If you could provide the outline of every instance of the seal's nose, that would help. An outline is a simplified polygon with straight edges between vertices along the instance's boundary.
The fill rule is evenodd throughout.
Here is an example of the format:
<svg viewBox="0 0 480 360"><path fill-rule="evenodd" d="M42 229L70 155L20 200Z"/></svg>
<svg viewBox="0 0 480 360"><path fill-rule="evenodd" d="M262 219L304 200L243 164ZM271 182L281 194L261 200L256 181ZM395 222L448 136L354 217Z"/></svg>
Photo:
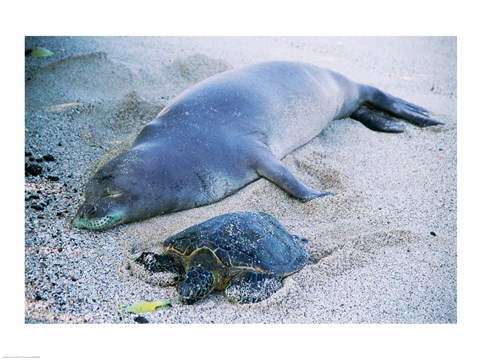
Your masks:
<svg viewBox="0 0 480 360"><path fill-rule="evenodd" d="M76 214L73 221L76 222L81 219L88 219L92 217L95 213L97 209L96 206L90 203L83 203L85 204L81 205Z"/></svg>
<svg viewBox="0 0 480 360"><path fill-rule="evenodd" d="M84 204L80 210L82 210L81 215L87 218L91 218L95 213L97 209L98 208L94 205L89 203L90 204ZM80 211L79 212L80 214Z"/></svg>

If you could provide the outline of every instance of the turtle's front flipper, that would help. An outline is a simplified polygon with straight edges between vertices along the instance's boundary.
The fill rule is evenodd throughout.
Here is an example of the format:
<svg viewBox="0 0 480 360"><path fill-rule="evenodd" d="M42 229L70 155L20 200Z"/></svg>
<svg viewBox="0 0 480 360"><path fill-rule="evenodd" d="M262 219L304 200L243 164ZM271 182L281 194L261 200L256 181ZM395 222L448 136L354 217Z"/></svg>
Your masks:
<svg viewBox="0 0 480 360"><path fill-rule="evenodd" d="M179 275L184 272L183 266L176 257L166 254L161 255L151 252L144 252L131 263L130 262L132 274L141 279L153 285L166 286L175 285L178 281Z"/></svg>
<svg viewBox="0 0 480 360"><path fill-rule="evenodd" d="M177 260L173 257L169 255L161 255L151 252L143 252L139 257L135 259L135 263L142 265L146 270L152 273L161 272L167 272L178 273L182 272L182 267Z"/></svg>
<svg viewBox="0 0 480 360"><path fill-rule="evenodd" d="M177 290L183 303L192 304L209 294L214 288L214 277L211 272L200 265L196 265L187 270L185 274L181 278L177 286Z"/></svg>
<svg viewBox="0 0 480 360"><path fill-rule="evenodd" d="M281 288L281 277L271 274L253 272L249 272L243 275L233 278L225 290L225 296L231 301L242 303L253 303L261 301L267 298L279 289Z"/></svg>
<svg viewBox="0 0 480 360"><path fill-rule="evenodd" d="M255 156L255 161L253 165L256 172L261 176L269 180L281 188L282 190L304 202L319 197L334 195L333 193L319 191L309 188L297 179L268 149L265 149Z"/></svg>
<svg viewBox="0 0 480 360"><path fill-rule="evenodd" d="M431 117L428 111L424 108L389 94L374 87L366 85L363 85L364 99L363 103L374 110L382 110L394 116L405 120L419 127L424 127L438 125L443 125L443 123Z"/></svg>

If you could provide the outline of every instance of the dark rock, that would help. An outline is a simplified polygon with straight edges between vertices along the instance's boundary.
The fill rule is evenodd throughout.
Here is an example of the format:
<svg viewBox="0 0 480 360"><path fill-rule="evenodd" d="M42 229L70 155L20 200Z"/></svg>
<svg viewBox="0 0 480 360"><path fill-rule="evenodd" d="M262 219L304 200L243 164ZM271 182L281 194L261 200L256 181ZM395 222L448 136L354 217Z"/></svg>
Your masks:
<svg viewBox="0 0 480 360"><path fill-rule="evenodd" d="M52 176L50 175L48 176L48 180L53 181L58 181L59 179L60 178L56 176Z"/></svg>
<svg viewBox="0 0 480 360"><path fill-rule="evenodd" d="M42 167L38 165L34 164L26 164L25 166L25 170L27 174L34 176L40 175L42 172Z"/></svg>
<svg viewBox="0 0 480 360"><path fill-rule="evenodd" d="M43 208L42 206L37 204L33 204L32 206L31 204L31 208L35 210L40 211L44 210L44 206Z"/></svg>
<svg viewBox="0 0 480 360"><path fill-rule="evenodd" d="M55 159L52 155L48 154L43 156L43 160L48 161L46 162L51 162L55 161Z"/></svg>

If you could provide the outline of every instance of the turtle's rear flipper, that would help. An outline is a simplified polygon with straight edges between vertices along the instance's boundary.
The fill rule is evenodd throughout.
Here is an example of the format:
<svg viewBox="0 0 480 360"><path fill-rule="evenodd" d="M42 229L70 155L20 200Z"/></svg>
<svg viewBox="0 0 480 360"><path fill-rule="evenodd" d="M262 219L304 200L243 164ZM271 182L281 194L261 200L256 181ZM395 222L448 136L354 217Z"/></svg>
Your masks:
<svg viewBox="0 0 480 360"><path fill-rule="evenodd" d="M275 275L255 272L248 272L241 276L238 276L232 279L232 280L225 290L225 295L230 301L242 303L253 303L261 301L267 298L281 288L281 278Z"/></svg>
<svg viewBox="0 0 480 360"><path fill-rule="evenodd" d="M424 127L438 125L443 125L443 123L431 117L427 109L391 95L372 86L364 85L365 98L363 102L371 111L380 110L399 118L403 119L419 127Z"/></svg>

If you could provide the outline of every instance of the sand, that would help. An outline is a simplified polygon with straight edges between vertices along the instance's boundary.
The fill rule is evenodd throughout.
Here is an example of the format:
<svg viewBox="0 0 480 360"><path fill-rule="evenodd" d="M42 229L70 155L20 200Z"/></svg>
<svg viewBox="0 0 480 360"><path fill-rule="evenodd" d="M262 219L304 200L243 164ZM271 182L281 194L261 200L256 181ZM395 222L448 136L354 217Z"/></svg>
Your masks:
<svg viewBox="0 0 480 360"><path fill-rule="evenodd" d="M137 323L138 315L121 312L118 308L142 300L169 299L173 305L141 316L150 323L302 323L312 324L350 323L457 323L457 271L456 230L457 210L456 39L444 37L377 38L257 37L168 37L146 38L114 37L31 37L26 39L26 47L44 46L58 54L48 59L26 58L25 161L42 167L42 174L25 176L25 323ZM340 72L354 80L370 84L431 110L445 126L423 129L409 125L403 134L375 133L352 119L334 121L315 139L285 157L282 162L309 186L335 192L336 196L300 203L266 180L258 180L232 196L212 205L121 226L105 232L94 232L72 228L70 222L82 200L82 190L93 170L101 163L126 147L140 130L175 96L189 86L215 73L260 61L275 59L305 61ZM285 279L281 290L262 303L242 305L231 304L218 292L191 306L182 305L173 287L162 288L149 285L131 274L126 264L131 254L157 246L167 237L187 227L220 214L240 210L260 210L272 214L292 233L307 238L310 261L303 270Z"/></svg>

